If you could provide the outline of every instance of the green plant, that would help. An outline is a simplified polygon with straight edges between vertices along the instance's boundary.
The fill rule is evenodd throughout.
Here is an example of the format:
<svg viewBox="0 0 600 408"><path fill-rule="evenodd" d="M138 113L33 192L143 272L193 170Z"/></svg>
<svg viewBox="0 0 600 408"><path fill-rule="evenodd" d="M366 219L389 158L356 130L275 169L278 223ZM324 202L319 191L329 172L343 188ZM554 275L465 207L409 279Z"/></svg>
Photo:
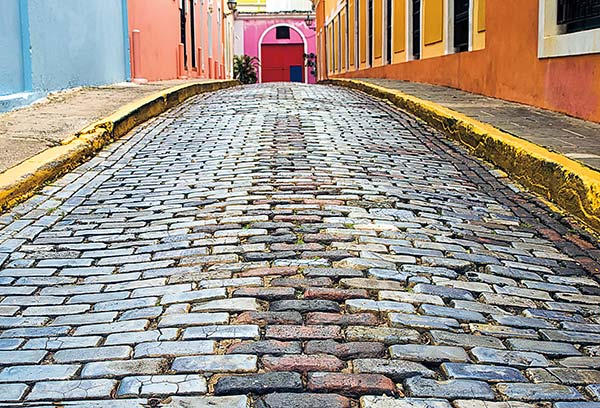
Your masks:
<svg viewBox="0 0 600 408"><path fill-rule="evenodd" d="M244 84L255 84L258 80L258 76L257 74L259 65L259 60L255 57L251 57L247 55L241 56L234 56L234 78L237 79Z"/></svg>
<svg viewBox="0 0 600 408"><path fill-rule="evenodd" d="M314 76L316 77L317 75L317 65L316 58L317 58L316 54L313 53L307 54L305 52L304 57L305 61L305 65L310 69L310 73Z"/></svg>

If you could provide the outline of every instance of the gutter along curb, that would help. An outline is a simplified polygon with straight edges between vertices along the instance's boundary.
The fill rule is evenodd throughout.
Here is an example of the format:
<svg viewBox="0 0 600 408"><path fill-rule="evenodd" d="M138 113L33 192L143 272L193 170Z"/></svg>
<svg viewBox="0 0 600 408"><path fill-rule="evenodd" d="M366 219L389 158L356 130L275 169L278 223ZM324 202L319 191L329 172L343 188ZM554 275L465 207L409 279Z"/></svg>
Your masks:
<svg viewBox="0 0 600 408"><path fill-rule="evenodd" d="M62 141L61 145L50 148L30 158L0 174L0 211L6 211L18 203L32 196L39 188L63 175L88 159L105 146L125 135L135 127L198 94L232 87L241 84L236 80L221 80L223 81L200 82L180 85L161 91L127 104L111 115L96 122Z"/></svg>
<svg viewBox="0 0 600 408"><path fill-rule="evenodd" d="M538 145L512 135L492 126L438 104L398 91L356 80L338 79L329 79L321 83L356 89L389 101L396 106L416 116L435 128L447 134L449 138L466 146L474 154L506 172L510 177L530 190L539 194L557 205L563 210L581 219L596 232L600 232L600 173L582 164L557 153L552 152Z"/></svg>

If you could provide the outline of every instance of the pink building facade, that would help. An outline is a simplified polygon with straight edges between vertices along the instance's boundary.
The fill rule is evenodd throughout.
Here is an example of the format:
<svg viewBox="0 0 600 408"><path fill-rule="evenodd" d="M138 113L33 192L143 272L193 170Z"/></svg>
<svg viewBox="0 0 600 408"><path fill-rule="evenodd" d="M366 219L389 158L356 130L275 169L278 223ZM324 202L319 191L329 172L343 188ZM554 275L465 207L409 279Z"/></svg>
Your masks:
<svg viewBox="0 0 600 408"><path fill-rule="evenodd" d="M308 14L292 12L288 13L240 13L236 15L234 29L234 54L239 55L247 55L256 57L260 60L259 75L259 82L289 81L309 83L316 83L316 78L312 69L306 65L305 54L316 54L316 36L313 27L308 27L305 21Z"/></svg>
<svg viewBox="0 0 600 408"><path fill-rule="evenodd" d="M228 30L232 31L233 27L232 19L227 16L228 11L224 0L143 0L128 0L128 18L131 65L131 77L133 81L141 82L181 78L208 78L221 79L227 76L225 59L226 49L225 37Z"/></svg>

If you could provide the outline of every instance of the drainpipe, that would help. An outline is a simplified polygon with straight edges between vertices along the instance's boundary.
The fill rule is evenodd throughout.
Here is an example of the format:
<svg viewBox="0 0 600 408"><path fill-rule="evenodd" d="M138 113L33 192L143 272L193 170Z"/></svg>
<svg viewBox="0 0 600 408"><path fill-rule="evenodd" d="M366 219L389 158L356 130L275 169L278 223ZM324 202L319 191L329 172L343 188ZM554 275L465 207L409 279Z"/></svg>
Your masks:
<svg viewBox="0 0 600 408"><path fill-rule="evenodd" d="M32 83L32 55L29 20L29 0L19 0L20 27L22 64L23 91L28 92L32 91L33 88Z"/></svg>
<svg viewBox="0 0 600 408"><path fill-rule="evenodd" d="M125 73L125 78L127 81L131 81L131 59L129 34L128 11L128 0L122 0L121 4L122 8L122 16L123 38L124 67Z"/></svg>
<svg viewBox="0 0 600 408"><path fill-rule="evenodd" d="M141 31L135 28L132 32L133 68L133 83L147 83L148 81L142 77L141 39Z"/></svg>

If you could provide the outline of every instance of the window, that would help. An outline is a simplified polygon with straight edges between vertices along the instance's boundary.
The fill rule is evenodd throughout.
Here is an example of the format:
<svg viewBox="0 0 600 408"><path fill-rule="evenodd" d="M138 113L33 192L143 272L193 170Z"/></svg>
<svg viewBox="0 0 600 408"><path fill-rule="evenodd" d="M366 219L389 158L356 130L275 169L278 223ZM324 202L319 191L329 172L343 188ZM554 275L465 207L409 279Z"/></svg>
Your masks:
<svg viewBox="0 0 600 408"><path fill-rule="evenodd" d="M420 59L421 53L421 0L412 0L412 51L413 59L417 60Z"/></svg>
<svg viewBox="0 0 600 408"><path fill-rule="evenodd" d="M354 34L355 40L355 63L356 69L360 69L360 45L361 39L360 41L361 36L360 35L361 31L360 20L360 12L361 0L355 0L355 30Z"/></svg>
<svg viewBox="0 0 600 408"><path fill-rule="evenodd" d="M196 53L196 40L195 21L195 17L194 0L190 0L190 15L191 37L191 64L193 68L197 68Z"/></svg>
<svg viewBox="0 0 600 408"><path fill-rule="evenodd" d="M180 4L180 40L183 45L184 55L184 67L187 71L188 62L187 49L186 22L186 11L185 4L186 4L183 0Z"/></svg>
<svg viewBox="0 0 600 408"><path fill-rule="evenodd" d="M276 39L290 39L290 28L286 26L280 26L276 27Z"/></svg>
<svg viewBox="0 0 600 408"><path fill-rule="evenodd" d="M373 50L374 44L373 42L374 36L373 13L374 15L373 6L373 0L368 0L368 38L368 62L371 67L373 64Z"/></svg>
<svg viewBox="0 0 600 408"><path fill-rule="evenodd" d="M557 21L557 25L563 25L567 33L571 33L593 29L600 28L600 0L558 0Z"/></svg>
<svg viewBox="0 0 600 408"><path fill-rule="evenodd" d="M351 28L349 15L350 11L348 4L346 2L345 11L345 25L344 36L345 58L345 65L349 70L350 66L350 26Z"/></svg>
<svg viewBox="0 0 600 408"><path fill-rule="evenodd" d="M538 49L538 58L549 58L600 53L600 0L539 0Z"/></svg>
<svg viewBox="0 0 600 408"><path fill-rule="evenodd" d="M455 52L461 52L468 51L469 47L469 28L470 24L469 20L470 8L470 4L469 0L454 0L454 48Z"/></svg>
<svg viewBox="0 0 600 408"><path fill-rule="evenodd" d="M393 22L393 14L394 10L393 9L392 0L387 0L386 3L386 63L391 65L392 61L392 44Z"/></svg>

